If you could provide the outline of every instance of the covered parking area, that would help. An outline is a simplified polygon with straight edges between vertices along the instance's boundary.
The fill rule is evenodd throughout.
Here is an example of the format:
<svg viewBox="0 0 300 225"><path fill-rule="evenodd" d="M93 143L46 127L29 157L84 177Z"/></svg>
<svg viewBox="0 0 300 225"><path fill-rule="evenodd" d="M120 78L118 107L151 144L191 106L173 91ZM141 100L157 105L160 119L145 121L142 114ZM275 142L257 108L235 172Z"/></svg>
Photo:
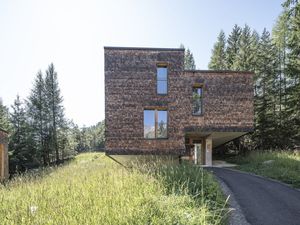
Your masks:
<svg viewBox="0 0 300 225"><path fill-rule="evenodd" d="M207 132L195 131L187 132L186 131L185 138L186 156L183 158L191 161L195 164L206 166L211 166L218 163L216 160L214 163L213 154L213 150L218 147L230 141L240 137L248 133L249 132L218 132L212 131L214 132L205 131Z"/></svg>

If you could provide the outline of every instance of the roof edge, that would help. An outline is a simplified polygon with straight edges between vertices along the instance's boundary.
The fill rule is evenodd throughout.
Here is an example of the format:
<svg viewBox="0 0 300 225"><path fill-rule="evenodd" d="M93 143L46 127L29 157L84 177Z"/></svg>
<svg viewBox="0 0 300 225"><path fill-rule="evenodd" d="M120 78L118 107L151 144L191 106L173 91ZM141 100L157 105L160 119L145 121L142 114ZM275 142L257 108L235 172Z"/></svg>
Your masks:
<svg viewBox="0 0 300 225"><path fill-rule="evenodd" d="M232 73L247 74L254 74L254 72L248 71L243 71L227 70L184 70L184 72L199 73Z"/></svg>
<svg viewBox="0 0 300 225"><path fill-rule="evenodd" d="M145 47L125 47L109 46L104 46L104 50L137 50L154 51L185 51L185 49L183 48L161 48Z"/></svg>

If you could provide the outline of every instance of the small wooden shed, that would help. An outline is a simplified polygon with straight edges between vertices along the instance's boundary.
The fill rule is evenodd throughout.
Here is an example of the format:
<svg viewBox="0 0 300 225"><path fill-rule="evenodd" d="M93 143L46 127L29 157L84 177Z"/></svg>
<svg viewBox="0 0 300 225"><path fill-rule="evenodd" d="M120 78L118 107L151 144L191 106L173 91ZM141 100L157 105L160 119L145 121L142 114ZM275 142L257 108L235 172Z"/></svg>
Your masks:
<svg viewBox="0 0 300 225"><path fill-rule="evenodd" d="M9 177L9 170L8 153L8 133L4 130L0 128L0 181L1 181Z"/></svg>

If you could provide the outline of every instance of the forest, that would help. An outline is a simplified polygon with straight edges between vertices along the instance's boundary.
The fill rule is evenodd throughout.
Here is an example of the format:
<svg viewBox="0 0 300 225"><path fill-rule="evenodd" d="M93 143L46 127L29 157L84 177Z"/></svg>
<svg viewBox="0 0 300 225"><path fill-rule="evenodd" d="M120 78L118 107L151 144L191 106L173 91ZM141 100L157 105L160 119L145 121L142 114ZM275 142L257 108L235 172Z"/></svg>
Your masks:
<svg viewBox="0 0 300 225"><path fill-rule="evenodd" d="M235 25L232 29L231 33L227 35L221 30L213 47L210 61L208 67L213 70L254 71L254 132L226 145L227 149L237 149L239 153L251 150L291 150L300 148L300 3L296 0L287 0L282 5L283 9L271 31L264 29L261 34L247 25ZM25 98L17 97L10 109L0 101L0 127L9 132L9 148L10 168L11 172L22 171L32 168L54 164L58 164L66 159L72 158L78 152L103 149L105 140L104 133L104 120L91 127L80 127L65 116L62 96L60 90L56 71L53 64L50 64L45 72L38 71L29 96ZM185 52L185 69L195 69L196 67L192 52L187 48Z"/></svg>
<svg viewBox="0 0 300 225"><path fill-rule="evenodd" d="M0 127L9 132L9 161L10 173L20 172L41 166L47 166L53 164L58 164L67 159L73 158L78 152L101 150L104 146L104 120L93 126L80 128L71 120L67 119L64 112L63 99L60 90L56 71L53 64L50 64L44 74L40 70L37 74L32 88L30 94L27 98L23 99L18 95L10 109L4 106L0 98Z"/></svg>
<svg viewBox="0 0 300 225"><path fill-rule="evenodd" d="M235 147L242 151L253 150L288 150L300 148L300 5L298 1L288 0L282 4L283 10L277 19L272 31L264 29L260 35L256 30L246 25L242 27L235 25L227 37L223 31L218 34L217 41L213 47L210 61L208 67L213 70L225 70L248 71L254 72L254 132L229 144L229 147ZM188 63L187 68L189 66L194 63Z"/></svg>

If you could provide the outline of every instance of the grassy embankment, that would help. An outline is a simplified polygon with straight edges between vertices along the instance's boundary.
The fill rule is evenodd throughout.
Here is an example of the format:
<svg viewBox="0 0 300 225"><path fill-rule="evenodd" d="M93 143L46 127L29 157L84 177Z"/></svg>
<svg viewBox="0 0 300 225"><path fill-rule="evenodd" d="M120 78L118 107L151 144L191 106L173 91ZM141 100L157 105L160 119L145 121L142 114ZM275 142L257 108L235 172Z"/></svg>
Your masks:
<svg viewBox="0 0 300 225"><path fill-rule="evenodd" d="M237 170L238 169L260 175L278 180L291 185L296 188L300 188L300 154L291 152L283 151L267 151L265 152L253 152L246 156L240 156L233 158L230 162L238 164Z"/></svg>
<svg viewBox="0 0 300 225"><path fill-rule="evenodd" d="M225 216L228 210L225 206L225 200L216 182L211 174L191 165L164 165L158 162L152 163L137 163L130 169L126 169L102 154L96 153L88 153L77 156L75 160L66 165L55 168L50 168L37 172L33 172L18 176L4 185L0 185L0 220L2 225L7 224L221 224L226 222Z"/></svg>

